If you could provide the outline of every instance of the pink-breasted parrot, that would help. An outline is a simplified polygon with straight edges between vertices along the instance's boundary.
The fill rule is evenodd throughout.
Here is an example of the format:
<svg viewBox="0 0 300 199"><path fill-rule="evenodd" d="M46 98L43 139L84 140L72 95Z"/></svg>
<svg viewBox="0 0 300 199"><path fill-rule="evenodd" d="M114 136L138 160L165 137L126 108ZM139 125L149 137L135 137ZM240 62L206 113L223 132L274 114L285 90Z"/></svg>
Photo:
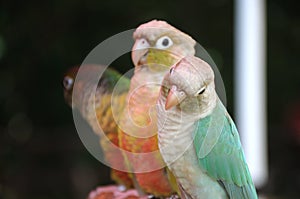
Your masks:
<svg viewBox="0 0 300 199"><path fill-rule="evenodd" d="M141 155L138 159L127 156L129 166L132 172L135 172L135 176L138 184L144 192L157 196L169 196L176 191L176 187L166 168L159 168L164 162L158 149L157 130L157 122L155 105L157 100L162 80L164 76L169 70L171 66L183 57L187 55L193 55L195 51L194 47L196 43L191 37L170 25L164 21L153 20L139 26L134 33L135 43L132 50L132 60L135 66L133 77L131 79L129 93L127 99L127 106L124 110L126 111L120 121L120 128L119 135L120 147L126 151L138 154L157 152L145 157ZM145 167L149 168L149 171L143 172L139 172Z"/></svg>

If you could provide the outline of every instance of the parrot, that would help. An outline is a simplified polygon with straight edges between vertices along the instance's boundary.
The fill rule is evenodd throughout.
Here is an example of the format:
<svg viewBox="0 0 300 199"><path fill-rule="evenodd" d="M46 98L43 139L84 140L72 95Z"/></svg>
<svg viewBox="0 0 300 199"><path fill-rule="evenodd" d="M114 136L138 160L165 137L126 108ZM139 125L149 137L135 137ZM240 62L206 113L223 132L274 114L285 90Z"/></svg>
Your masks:
<svg viewBox="0 0 300 199"><path fill-rule="evenodd" d="M186 56L172 66L169 72L165 75L157 102L158 142L162 157L177 180L179 190L182 198L204 199L258 199L257 194L247 165L237 129L229 114L216 93L214 79L214 73L210 65L203 60L195 56Z"/></svg>
<svg viewBox="0 0 300 199"><path fill-rule="evenodd" d="M157 130L156 103L159 93L161 84L164 76L169 70L171 66L185 56L195 54L195 47L196 43L193 38L164 21L158 20L153 20L139 26L135 31L133 35L135 42L133 46L131 55L134 66L134 74L130 82L130 88L127 97L126 110L120 120L119 137L119 146L124 150L136 154L141 154L148 153L148 156L138 156L138 158L134 158L129 155L125 155L130 169L135 175L136 180L142 191L157 197L166 197L170 196L177 191L177 184L171 173L164 167L165 165L158 148Z"/></svg>
<svg viewBox="0 0 300 199"><path fill-rule="evenodd" d="M79 69L79 66L69 69L64 76L62 83L64 91L64 97L66 101L73 109L77 109L81 115L88 123L96 134L99 135L100 145L103 151L106 160L112 168L125 168L125 161L122 152L112 147L111 143L117 146L119 145L118 136L118 128L117 124L118 116L124 110L126 97L129 89L130 80L125 77L121 78L121 74L111 68L105 69L106 67L99 65L91 65L84 65L81 70L81 79L76 78L77 83L75 84L75 79ZM133 187L132 177L129 173L113 169L111 171L111 178L120 185L121 189ZM112 94L114 87L119 80L121 86L112 99ZM90 80L99 75L101 71L104 71L99 81L99 83L95 84ZM112 104L118 104L116 109L117 113L113 117L111 107ZM104 132L106 138L104 138L103 134L98 126L99 123ZM93 89L96 85L96 92L93 96ZM96 115L96 119L95 117L93 109L95 109Z"/></svg>

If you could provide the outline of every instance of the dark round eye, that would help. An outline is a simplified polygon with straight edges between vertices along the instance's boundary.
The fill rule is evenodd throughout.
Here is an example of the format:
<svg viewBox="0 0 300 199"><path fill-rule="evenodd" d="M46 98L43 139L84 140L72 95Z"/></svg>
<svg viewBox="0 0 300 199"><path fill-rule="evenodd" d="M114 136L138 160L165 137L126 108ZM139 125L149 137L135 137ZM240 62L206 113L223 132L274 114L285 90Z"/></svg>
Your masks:
<svg viewBox="0 0 300 199"><path fill-rule="evenodd" d="M62 82L64 89L68 90L72 89L74 81L74 79L68 76L65 76Z"/></svg>
<svg viewBox="0 0 300 199"><path fill-rule="evenodd" d="M197 95L200 95L204 93L205 92L205 88L201 89L200 91L198 91Z"/></svg>
<svg viewBox="0 0 300 199"><path fill-rule="evenodd" d="M164 36L160 38L159 38L156 43L156 47L159 49L165 49L171 46L172 44L173 46L173 41L168 36Z"/></svg>
<svg viewBox="0 0 300 199"><path fill-rule="evenodd" d="M205 89L204 89L200 91L199 94L200 95L204 93Z"/></svg>
<svg viewBox="0 0 300 199"><path fill-rule="evenodd" d="M169 42L169 41L166 37L162 42L163 47L164 46L168 46Z"/></svg>

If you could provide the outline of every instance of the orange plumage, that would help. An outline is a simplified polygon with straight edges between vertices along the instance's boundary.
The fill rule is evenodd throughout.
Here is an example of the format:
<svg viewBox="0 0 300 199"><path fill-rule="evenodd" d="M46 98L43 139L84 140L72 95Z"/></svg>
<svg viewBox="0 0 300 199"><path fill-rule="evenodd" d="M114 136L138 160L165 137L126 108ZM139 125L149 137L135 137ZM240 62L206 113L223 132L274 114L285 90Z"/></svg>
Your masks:
<svg viewBox="0 0 300 199"><path fill-rule="evenodd" d="M167 169L166 169L158 147L157 130L156 103L164 75L169 72L170 67L186 55L193 55L195 51L194 47L196 43L191 37L163 21L153 20L139 26L134 33L135 43L132 50L132 60L135 66L134 76L131 79L129 92L127 96L127 106L124 111L120 121L120 129L119 133L120 147L127 151L131 152L136 155L127 154L126 157L129 167L135 174L137 182L141 189L156 196L169 196L177 190L176 183L171 178Z"/></svg>

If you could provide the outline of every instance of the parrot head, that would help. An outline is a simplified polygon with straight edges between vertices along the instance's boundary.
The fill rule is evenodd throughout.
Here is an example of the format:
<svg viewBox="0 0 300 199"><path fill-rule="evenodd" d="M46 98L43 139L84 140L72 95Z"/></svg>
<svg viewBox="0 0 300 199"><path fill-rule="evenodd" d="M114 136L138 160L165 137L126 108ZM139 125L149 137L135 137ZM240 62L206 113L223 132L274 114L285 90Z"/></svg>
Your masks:
<svg viewBox="0 0 300 199"><path fill-rule="evenodd" d="M216 96L215 91L214 77L214 73L211 67L206 62L199 58L194 56L187 56L183 58L171 68L169 73L165 76L164 83L166 87L162 89L164 97L166 97L165 108L167 110L179 104L181 109L186 112L196 112L196 110L205 108L206 105L215 99Z"/></svg>
<svg viewBox="0 0 300 199"><path fill-rule="evenodd" d="M98 84L94 83L92 83L96 76L95 77L97 66L95 65L87 65L81 69L80 70L80 66L76 66L69 69L65 74L63 78L62 83L64 91L64 96L65 100L68 104L70 107L79 109L83 108L84 104L88 102L86 102L87 97L92 91L92 85L94 86L93 88ZM80 75L78 75L79 73L79 69L80 71Z"/></svg>
<svg viewBox="0 0 300 199"><path fill-rule="evenodd" d="M112 93L116 85L119 81L118 87L115 91L115 95L124 93L128 91L130 83L129 79L125 78L120 78L123 76L118 72L112 68L108 68L102 65L85 64L81 67L77 66L70 69L66 72L62 81L64 92L64 96L65 100L72 108L76 108L80 110L84 110L90 107L93 107L93 100L95 99L94 95L100 92L103 94L106 93Z"/></svg>
<svg viewBox="0 0 300 199"><path fill-rule="evenodd" d="M136 68L147 66L151 72L159 72L167 70L174 64L183 57L189 55L194 55L195 51L194 47L196 43L190 36L182 32L164 21L153 20L149 22L141 25L135 31L133 36L135 41L134 45L132 49L132 60Z"/></svg>

